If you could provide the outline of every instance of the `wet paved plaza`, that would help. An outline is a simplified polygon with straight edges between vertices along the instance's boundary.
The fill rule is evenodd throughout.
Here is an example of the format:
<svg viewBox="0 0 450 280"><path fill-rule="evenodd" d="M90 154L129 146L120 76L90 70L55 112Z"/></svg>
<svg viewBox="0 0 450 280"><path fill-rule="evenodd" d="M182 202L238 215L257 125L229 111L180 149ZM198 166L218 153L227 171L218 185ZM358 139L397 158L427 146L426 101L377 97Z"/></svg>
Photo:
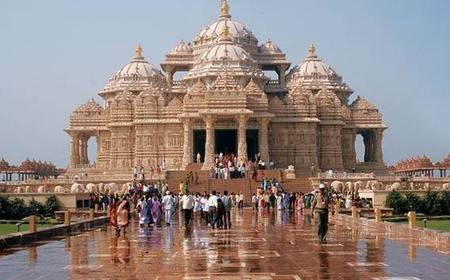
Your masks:
<svg viewBox="0 0 450 280"><path fill-rule="evenodd" d="M36 243L24 248L13 248L0 254L0 279L184 279L188 280L207 279L258 279L262 280L317 279L450 279L450 256L447 251L440 252L401 238L391 238L375 232L351 229L345 225L337 224L330 227L327 245L318 244L310 215L304 215L285 213L255 213L250 210L233 213L233 226L231 230L214 231L203 225L198 224L187 230L179 226L180 222L170 227L139 229L137 225L129 227L127 235L117 238L112 234L109 227L82 233L62 239Z"/></svg>

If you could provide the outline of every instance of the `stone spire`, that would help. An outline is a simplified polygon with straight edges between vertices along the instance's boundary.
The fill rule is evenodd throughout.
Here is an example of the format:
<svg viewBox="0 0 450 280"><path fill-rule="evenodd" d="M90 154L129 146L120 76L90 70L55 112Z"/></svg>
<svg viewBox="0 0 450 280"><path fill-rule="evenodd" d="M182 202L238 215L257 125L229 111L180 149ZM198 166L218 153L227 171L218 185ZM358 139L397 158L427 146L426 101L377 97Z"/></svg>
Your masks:
<svg viewBox="0 0 450 280"><path fill-rule="evenodd" d="M230 10L227 0L221 0L221 18L229 18L232 16L229 13L229 8Z"/></svg>

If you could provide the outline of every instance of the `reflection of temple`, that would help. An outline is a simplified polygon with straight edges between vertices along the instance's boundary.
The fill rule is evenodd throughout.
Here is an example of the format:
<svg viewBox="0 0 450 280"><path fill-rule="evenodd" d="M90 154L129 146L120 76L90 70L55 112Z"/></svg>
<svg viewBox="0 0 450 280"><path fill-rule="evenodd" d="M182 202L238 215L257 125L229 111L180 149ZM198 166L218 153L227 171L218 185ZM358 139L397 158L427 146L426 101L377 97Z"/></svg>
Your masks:
<svg viewBox="0 0 450 280"><path fill-rule="evenodd" d="M289 71L290 63L278 46L269 40L261 46L249 30L230 16L227 2L223 0L220 17L201 31L194 39L192 45L182 42L166 55L166 60L161 64L164 74L144 59L141 46L137 48L135 55L130 62L113 75L104 89L99 94L105 101L104 107L91 100L74 111L70 118L70 124L66 131L71 137L70 169L89 166L87 147L89 138L95 137L98 146L95 167L102 169L126 170L135 165L154 166L164 161L169 169L185 168L195 161L197 153L201 154L204 169L209 169L213 163L214 154L221 152L237 154L239 159L253 159L258 152L265 161L272 160L280 167L295 166L297 170L309 171L312 165L323 169L383 169L382 136L386 127L377 108L360 96L350 104L349 97L353 92L333 69L318 58L315 47L311 46L303 62ZM363 164L356 161L355 141L357 134L364 138L365 155ZM271 71L277 77L274 81L265 75ZM182 72L186 72L182 80L174 80Z"/></svg>

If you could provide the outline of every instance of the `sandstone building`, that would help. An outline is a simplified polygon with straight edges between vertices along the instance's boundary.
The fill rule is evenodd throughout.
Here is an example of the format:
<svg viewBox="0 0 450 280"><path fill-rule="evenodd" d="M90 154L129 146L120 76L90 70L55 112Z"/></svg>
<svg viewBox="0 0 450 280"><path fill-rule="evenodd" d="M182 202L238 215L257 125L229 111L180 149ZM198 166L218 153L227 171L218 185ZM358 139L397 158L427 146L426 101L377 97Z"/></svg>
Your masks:
<svg viewBox="0 0 450 280"><path fill-rule="evenodd" d="M212 166L215 154L220 152L237 154L239 159L252 159L258 152L264 160L273 160L281 169L293 164L297 170L308 172L312 167L324 170L384 170L382 147L383 131L387 128L383 123L381 114L376 107L360 96L349 104L353 90L343 82L342 77L318 57L314 45L310 47L304 60L301 64L292 68L285 55L275 43L270 41L260 45L250 30L230 16L227 1L222 0L220 17L199 32L192 43L181 42L167 54L160 71L144 59L142 47L138 46L131 61L112 76L106 86L99 93L105 104L100 105L92 99L71 113L69 126L66 130L71 140L70 169L85 168L89 163L95 162L95 168L103 170L128 170L136 165L155 166L164 161L168 170L183 169L195 161L197 153L201 154L203 169L207 170ZM355 142L357 134L363 136L365 148L364 162L356 162ZM87 144L90 137L95 137L98 146L96 158L88 161ZM276 73L276 79L270 79L266 74L269 70ZM184 76L179 81L174 78L184 72Z"/></svg>

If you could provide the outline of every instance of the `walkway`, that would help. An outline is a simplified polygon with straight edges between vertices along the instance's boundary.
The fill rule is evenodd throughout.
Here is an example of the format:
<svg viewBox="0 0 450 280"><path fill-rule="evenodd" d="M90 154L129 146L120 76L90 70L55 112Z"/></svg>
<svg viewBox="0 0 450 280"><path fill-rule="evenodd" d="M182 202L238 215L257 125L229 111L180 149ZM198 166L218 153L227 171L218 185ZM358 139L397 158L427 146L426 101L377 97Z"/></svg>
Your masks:
<svg viewBox="0 0 450 280"><path fill-rule="evenodd" d="M0 279L180 279L192 280L205 279L256 279L260 280L341 279L449 279L450 271L450 256L408 243L401 240L391 240L379 235L373 237L369 233L361 234L342 225L332 226L328 238L329 244L319 245L316 238L310 216L269 213L256 214L249 210L233 215L233 229L229 231L213 231L204 226L195 226L191 231L183 229L177 225L155 229L140 229L136 226L131 227L126 237L115 238L108 229L101 229L47 242L39 242L26 248L16 248L5 252L0 258Z"/></svg>

